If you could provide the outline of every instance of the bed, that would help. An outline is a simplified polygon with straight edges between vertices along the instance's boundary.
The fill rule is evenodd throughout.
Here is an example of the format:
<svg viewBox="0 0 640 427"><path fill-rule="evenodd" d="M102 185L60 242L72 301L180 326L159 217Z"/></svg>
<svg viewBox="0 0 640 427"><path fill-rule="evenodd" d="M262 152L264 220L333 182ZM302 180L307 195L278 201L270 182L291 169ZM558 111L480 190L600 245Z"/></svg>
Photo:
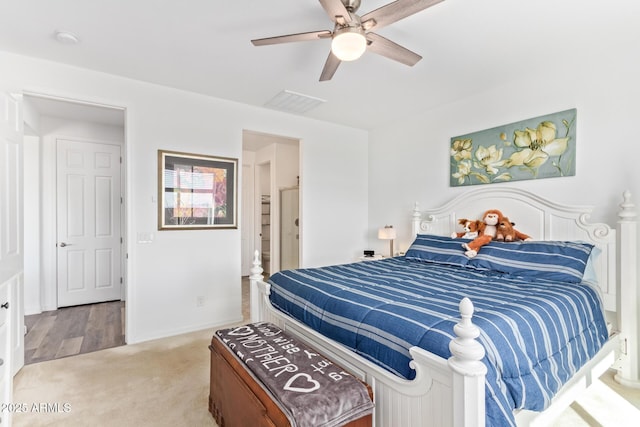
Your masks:
<svg viewBox="0 0 640 427"><path fill-rule="evenodd" d="M635 211L628 192L623 195L617 228L588 222L591 208L554 203L523 190L510 188L486 188L462 194L440 208L422 211L416 206L411 217L412 236L417 236L405 256L336 266L280 272L264 283L257 254L251 276L251 320L271 320L345 366L373 387L375 405L374 422L375 426L435 426L542 425L552 419L574 399L576 394L615 362L620 383L637 384L637 284ZM524 242L531 254L553 249L543 263L553 263L539 276L527 277L519 260L503 262L502 251L518 253L515 245L492 243L470 262L455 249L461 242L447 237L455 230L458 217L478 217L489 208L499 208L518 221L517 228L530 234L535 242ZM555 259L564 257L568 249L573 263L554 265ZM509 354L506 347L522 347ZM532 272L538 274L541 269L537 264ZM561 254L554 253L561 244ZM532 352L538 359L529 360Z"/></svg>

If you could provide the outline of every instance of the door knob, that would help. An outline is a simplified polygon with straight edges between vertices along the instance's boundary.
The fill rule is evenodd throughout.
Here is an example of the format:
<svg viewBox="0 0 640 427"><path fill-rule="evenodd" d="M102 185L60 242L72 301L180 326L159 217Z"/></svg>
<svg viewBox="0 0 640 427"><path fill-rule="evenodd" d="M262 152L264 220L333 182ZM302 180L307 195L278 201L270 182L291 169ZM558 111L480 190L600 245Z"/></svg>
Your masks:
<svg viewBox="0 0 640 427"><path fill-rule="evenodd" d="M0 308L9 309L9 303L8 301L6 302L1 305L0 304Z"/></svg>
<svg viewBox="0 0 640 427"><path fill-rule="evenodd" d="M71 246L70 245L72 244L68 244L64 242L62 242L58 245L61 247Z"/></svg>

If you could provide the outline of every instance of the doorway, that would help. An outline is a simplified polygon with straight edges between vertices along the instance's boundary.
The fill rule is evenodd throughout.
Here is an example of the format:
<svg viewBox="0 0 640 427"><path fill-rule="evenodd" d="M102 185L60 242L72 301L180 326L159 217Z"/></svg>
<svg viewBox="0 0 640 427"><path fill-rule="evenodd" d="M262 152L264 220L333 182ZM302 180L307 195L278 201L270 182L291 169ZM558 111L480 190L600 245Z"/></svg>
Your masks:
<svg viewBox="0 0 640 427"><path fill-rule="evenodd" d="M254 251L258 250L261 255L262 266L266 273L272 274L284 268L297 268L301 257L301 247L298 243L302 235L299 199L302 195L299 184L302 173L300 169L300 140L293 138L245 130L243 134L243 170L248 170L242 183L244 199L243 200L243 209L252 209L251 213L245 212L242 218L248 218L252 224L245 224L242 229L243 276L248 275ZM283 209L281 201L284 194L287 208L286 231L282 221ZM283 241L284 236L293 236L296 242ZM286 190L296 189L295 197L289 197L294 195ZM294 228L288 228L289 223L294 224ZM287 246L283 252L283 243ZM283 254L288 258L283 260Z"/></svg>
<svg viewBox="0 0 640 427"><path fill-rule="evenodd" d="M25 273L24 294L27 331L25 350L31 356L39 351L49 359L57 353L61 357L124 344L124 327L126 315L126 272L125 253L126 235L125 112L123 108L33 94L24 94L25 140L25 224L38 224L25 237ZM94 337L109 335L109 344L100 344ZM31 331L36 338L29 341Z"/></svg>

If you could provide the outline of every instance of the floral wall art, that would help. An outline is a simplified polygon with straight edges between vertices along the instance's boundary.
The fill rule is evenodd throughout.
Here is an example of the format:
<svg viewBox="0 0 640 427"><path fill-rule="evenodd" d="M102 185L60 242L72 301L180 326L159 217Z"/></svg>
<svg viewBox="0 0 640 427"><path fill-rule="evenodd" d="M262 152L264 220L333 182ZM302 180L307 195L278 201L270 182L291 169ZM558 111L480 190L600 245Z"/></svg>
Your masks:
<svg viewBox="0 0 640 427"><path fill-rule="evenodd" d="M577 109L572 109L555 113L451 138L450 157L450 186L462 186L544 178L571 176L575 175L576 126Z"/></svg>

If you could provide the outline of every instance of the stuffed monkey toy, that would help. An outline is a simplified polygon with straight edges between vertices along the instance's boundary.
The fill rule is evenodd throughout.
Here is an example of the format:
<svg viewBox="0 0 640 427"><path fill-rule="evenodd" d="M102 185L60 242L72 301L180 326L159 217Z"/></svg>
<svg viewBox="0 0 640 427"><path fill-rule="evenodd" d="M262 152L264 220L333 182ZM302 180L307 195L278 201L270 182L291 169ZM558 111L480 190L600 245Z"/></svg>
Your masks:
<svg viewBox="0 0 640 427"><path fill-rule="evenodd" d="M467 257L472 258L476 256L480 248L488 243L496 237L498 225L503 219L503 215L500 210L492 209L485 212L480 223L479 236L469 243L463 243L463 248L466 249L465 254Z"/></svg>

